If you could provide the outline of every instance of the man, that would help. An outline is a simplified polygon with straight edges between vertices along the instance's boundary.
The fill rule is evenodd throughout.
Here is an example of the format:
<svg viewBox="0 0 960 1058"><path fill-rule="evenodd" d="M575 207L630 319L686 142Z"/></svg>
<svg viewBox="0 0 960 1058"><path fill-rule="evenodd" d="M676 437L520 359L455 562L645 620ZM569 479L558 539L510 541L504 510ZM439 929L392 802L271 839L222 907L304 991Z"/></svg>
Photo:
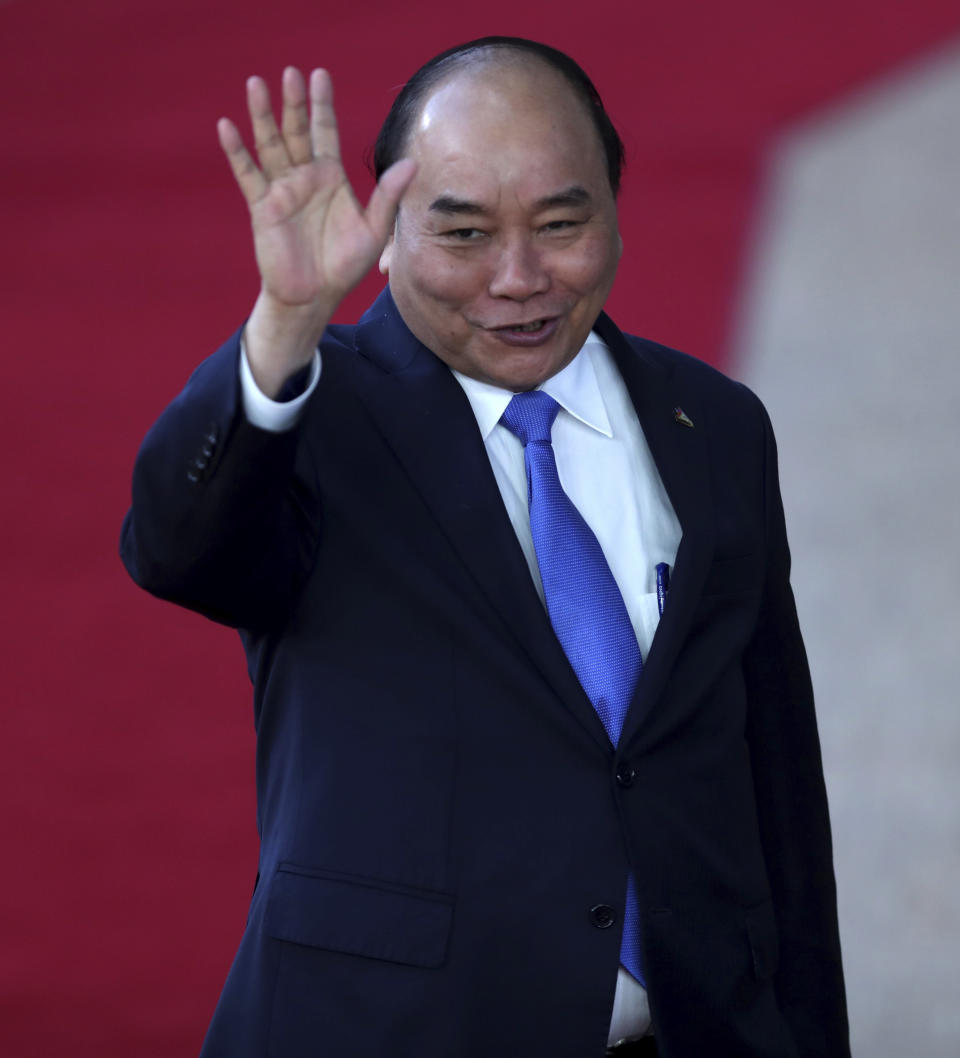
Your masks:
<svg viewBox="0 0 960 1058"><path fill-rule="evenodd" d="M788 579L789 565L770 424L755 397L698 361L620 332L602 312L621 251L615 204L623 149L590 82L568 57L531 41L487 37L432 59L400 93L377 143L378 185L365 212L355 200L340 165L329 77L286 70L279 130L262 80L247 84L258 162L253 162L232 122L221 120L218 135L250 208L262 289L245 328L200 368L143 442L121 548L129 571L147 589L241 628L255 690L260 866L246 931L205 1043L204 1056L598 1056L605 1051L667 1058L841 1056L848 1053L827 812L810 687ZM355 328L328 326L336 305L377 259L390 286Z"/></svg>

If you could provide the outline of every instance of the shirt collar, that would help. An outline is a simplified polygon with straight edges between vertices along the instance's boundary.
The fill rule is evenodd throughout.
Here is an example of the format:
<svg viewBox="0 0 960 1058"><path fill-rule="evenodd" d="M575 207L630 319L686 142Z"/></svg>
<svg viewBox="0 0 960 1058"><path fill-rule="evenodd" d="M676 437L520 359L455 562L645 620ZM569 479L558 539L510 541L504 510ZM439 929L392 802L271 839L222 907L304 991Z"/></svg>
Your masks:
<svg viewBox="0 0 960 1058"><path fill-rule="evenodd" d="M566 367L537 387L546 392L570 414L587 426L608 437L613 436L593 357L597 351L606 351L605 342L592 330L580 351ZM453 374L465 392L485 442L496 426L514 394L506 389L474 379L454 370Z"/></svg>

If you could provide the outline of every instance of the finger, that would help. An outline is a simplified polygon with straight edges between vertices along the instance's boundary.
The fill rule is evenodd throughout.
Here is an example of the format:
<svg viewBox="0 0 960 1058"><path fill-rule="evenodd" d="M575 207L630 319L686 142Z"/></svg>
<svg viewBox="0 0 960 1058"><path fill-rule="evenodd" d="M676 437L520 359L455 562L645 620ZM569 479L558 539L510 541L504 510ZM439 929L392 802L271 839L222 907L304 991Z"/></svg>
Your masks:
<svg viewBox="0 0 960 1058"><path fill-rule="evenodd" d="M366 213L367 221L372 231L381 243L385 244L393 226L400 201L414 178L418 166L412 159L401 159L388 168L382 175L370 198Z"/></svg>
<svg viewBox="0 0 960 1058"><path fill-rule="evenodd" d="M284 70L282 84L283 105L282 112L282 133L290 159L295 165L309 162L312 158L312 148L307 103L306 86L301 72L294 67L288 67Z"/></svg>
<svg viewBox="0 0 960 1058"><path fill-rule="evenodd" d="M275 120L270 101L269 89L262 78L255 76L247 80L247 100L254 136L254 142L261 168L268 179L285 172L291 165L291 160Z"/></svg>
<svg viewBox="0 0 960 1058"><path fill-rule="evenodd" d="M332 84L328 71L321 69L316 69L311 72L310 83L310 131L314 157L328 156L340 160L340 148L336 117L333 105L333 95Z"/></svg>
<svg viewBox="0 0 960 1058"><path fill-rule="evenodd" d="M220 118L217 124L218 139L229 163L235 179L248 204L252 205L266 193L268 185L266 180L253 161L243 142L242 137L233 122L226 118Z"/></svg>

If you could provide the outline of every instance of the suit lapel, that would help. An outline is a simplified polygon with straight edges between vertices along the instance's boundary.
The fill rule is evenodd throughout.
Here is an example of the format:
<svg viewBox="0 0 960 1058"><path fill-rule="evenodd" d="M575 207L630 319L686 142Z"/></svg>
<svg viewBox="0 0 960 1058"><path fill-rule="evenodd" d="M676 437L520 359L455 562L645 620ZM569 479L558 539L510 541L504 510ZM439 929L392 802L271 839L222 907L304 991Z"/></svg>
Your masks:
<svg viewBox="0 0 960 1058"><path fill-rule="evenodd" d="M706 416L689 384L679 380L657 358L635 351L608 317L602 315L595 328L608 346L625 381L654 460L681 526L682 534L664 612L647 657L621 735L621 746L626 746L644 728L661 693L689 628L713 556L715 515L708 459ZM693 423L693 428L677 421L677 408Z"/></svg>
<svg viewBox="0 0 960 1058"><path fill-rule="evenodd" d="M355 332L355 350L379 368L360 395L389 446L483 595L568 709L603 748L610 748L605 732L557 640L532 581L527 564L507 514L473 413L465 394L448 368L413 336L400 317L387 288L361 320Z"/></svg>

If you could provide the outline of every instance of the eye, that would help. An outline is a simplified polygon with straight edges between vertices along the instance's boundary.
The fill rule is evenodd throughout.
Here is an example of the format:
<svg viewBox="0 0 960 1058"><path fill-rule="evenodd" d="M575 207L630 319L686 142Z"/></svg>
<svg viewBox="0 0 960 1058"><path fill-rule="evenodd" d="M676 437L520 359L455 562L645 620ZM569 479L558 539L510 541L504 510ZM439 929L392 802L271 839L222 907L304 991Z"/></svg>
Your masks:
<svg viewBox="0 0 960 1058"><path fill-rule="evenodd" d="M447 237L457 241L475 241L483 236L485 233L479 229L466 227L462 228L453 229L444 233Z"/></svg>
<svg viewBox="0 0 960 1058"><path fill-rule="evenodd" d="M570 219L558 219L547 223L543 225L541 230L545 232L562 232L578 226L582 222Z"/></svg>

